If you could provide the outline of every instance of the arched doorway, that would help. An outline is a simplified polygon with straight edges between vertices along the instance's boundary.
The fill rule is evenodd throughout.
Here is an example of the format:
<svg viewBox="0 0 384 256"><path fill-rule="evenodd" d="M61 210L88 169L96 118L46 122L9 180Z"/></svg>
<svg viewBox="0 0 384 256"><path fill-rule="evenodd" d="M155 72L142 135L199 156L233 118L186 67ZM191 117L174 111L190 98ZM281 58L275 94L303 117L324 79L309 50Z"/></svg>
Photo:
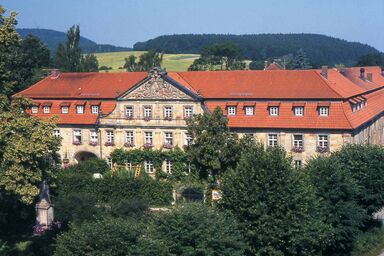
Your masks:
<svg viewBox="0 0 384 256"><path fill-rule="evenodd" d="M79 151L81 152L77 152L74 157L77 162L78 163L88 160L92 158L97 158L97 157L94 153L86 151Z"/></svg>

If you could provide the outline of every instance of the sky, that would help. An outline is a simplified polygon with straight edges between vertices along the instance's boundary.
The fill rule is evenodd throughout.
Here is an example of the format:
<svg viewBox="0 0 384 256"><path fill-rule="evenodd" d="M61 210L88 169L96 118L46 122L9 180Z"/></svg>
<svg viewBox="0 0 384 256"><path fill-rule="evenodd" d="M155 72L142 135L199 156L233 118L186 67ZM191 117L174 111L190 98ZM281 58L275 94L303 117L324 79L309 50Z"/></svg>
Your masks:
<svg viewBox="0 0 384 256"><path fill-rule="evenodd" d="M316 33L368 44L384 52L384 0L60 0L0 0L0 4L10 11L18 11L18 28L44 28L65 31L74 24L80 25L81 35L99 43L111 44L121 46L132 47L135 42L147 40L165 34L206 33L237 34L281 33Z"/></svg>

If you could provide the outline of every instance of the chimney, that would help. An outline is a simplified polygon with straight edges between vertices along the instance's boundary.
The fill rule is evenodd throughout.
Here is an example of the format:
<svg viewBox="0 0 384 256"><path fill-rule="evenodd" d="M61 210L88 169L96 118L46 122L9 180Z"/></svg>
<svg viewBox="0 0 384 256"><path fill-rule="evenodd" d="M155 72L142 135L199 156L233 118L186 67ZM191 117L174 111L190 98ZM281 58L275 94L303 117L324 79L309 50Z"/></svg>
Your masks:
<svg viewBox="0 0 384 256"><path fill-rule="evenodd" d="M60 73L61 72L57 69L53 69L52 68L51 73L50 75L52 79L55 79L59 77Z"/></svg>
<svg viewBox="0 0 384 256"><path fill-rule="evenodd" d="M365 69L364 68L360 68L360 78L364 80L365 78Z"/></svg>
<svg viewBox="0 0 384 256"><path fill-rule="evenodd" d="M322 66L321 73L321 74L326 80L328 77L328 66Z"/></svg>
<svg viewBox="0 0 384 256"><path fill-rule="evenodd" d="M373 82L373 73L367 73L366 78L366 80L370 81L368 82Z"/></svg>

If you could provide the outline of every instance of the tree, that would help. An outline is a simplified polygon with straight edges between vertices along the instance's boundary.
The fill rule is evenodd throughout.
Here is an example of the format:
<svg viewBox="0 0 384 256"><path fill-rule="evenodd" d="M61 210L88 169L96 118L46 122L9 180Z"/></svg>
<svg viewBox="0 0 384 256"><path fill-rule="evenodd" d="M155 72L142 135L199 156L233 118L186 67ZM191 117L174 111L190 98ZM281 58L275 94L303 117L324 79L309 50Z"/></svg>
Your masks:
<svg viewBox="0 0 384 256"><path fill-rule="evenodd" d="M133 55L131 55L127 58L125 58L125 63L123 67L129 72L136 72L149 71L151 68L156 67L161 67L161 66L163 59L163 53L159 53L154 50L150 50L140 55L139 60L140 61L136 62L136 57Z"/></svg>
<svg viewBox="0 0 384 256"><path fill-rule="evenodd" d="M230 43L223 44L215 44L204 48L201 53L201 57L195 60L188 70L214 70L218 66L220 70L241 70L245 69L245 64L239 48L235 45Z"/></svg>
<svg viewBox="0 0 384 256"><path fill-rule="evenodd" d="M228 120L223 114L222 109L218 107L211 113L204 113L201 115L197 115L187 122L188 126L188 133L193 137L193 144L190 145L187 152L192 162L200 171L200 175L202 178L206 178L210 176L213 178L224 173L227 169L235 167L238 159L239 145L237 139L237 135L231 133L227 126Z"/></svg>
<svg viewBox="0 0 384 256"><path fill-rule="evenodd" d="M306 166L306 170L309 174L313 185L316 189L317 193L322 199L323 210L326 214L328 223L333 227L333 238L326 250L326 255L346 255L353 248L353 243L360 234L364 222L367 218L366 211L358 205L357 198L360 193L358 184L349 171L343 167L342 162L333 157L319 157L310 161ZM353 157L348 160L353 160Z"/></svg>
<svg viewBox="0 0 384 256"><path fill-rule="evenodd" d="M263 70L265 68L264 63L263 61L255 61L257 60L253 61L249 64L249 69L252 70Z"/></svg>
<svg viewBox="0 0 384 256"><path fill-rule="evenodd" d="M356 66L379 66L382 68L384 68L384 53L370 53L372 54L367 54L362 56L359 58L357 63Z"/></svg>
<svg viewBox="0 0 384 256"><path fill-rule="evenodd" d="M306 54L303 49L299 49L292 59L288 62L286 67L287 69L300 70L309 69L313 67L310 64L310 60L308 59Z"/></svg>
<svg viewBox="0 0 384 256"><path fill-rule="evenodd" d="M265 150L262 145L254 144L248 144L247 150L242 151L241 158L235 170L227 172L223 177L222 193L223 197L219 205L233 213L237 218L251 247L249 254L256 255L317 255L324 249L331 234L330 226L326 224L320 206L320 201L304 172L294 170L291 164L291 159L287 158L285 151L277 146Z"/></svg>
<svg viewBox="0 0 384 256"><path fill-rule="evenodd" d="M28 204L32 203L35 197L39 192L39 184L41 180L51 178L52 172L56 169L59 159L57 153L61 141L53 135L54 125L49 122L29 116L24 110L31 106L31 102L23 99L15 99L12 104L3 96L0 101L3 105L0 105L0 188L19 196L21 201Z"/></svg>
<svg viewBox="0 0 384 256"><path fill-rule="evenodd" d="M150 238L155 240L157 244L162 244L166 250L166 254L161 255L229 255L233 256L240 255L244 255L244 252L247 247L246 243L237 223L236 219L222 211L217 211L200 204L193 204L189 205L184 205L163 215L158 216L154 222L153 228L150 232Z"/></svg>
<svg viewBox="0 0 384 256"><path fill-rule="evenodd" d="M79 46L80 34L80 29L78 25L73 25L67 32L67 40L64 47L61 43L58 45L55 57L55 66L60 69L64 71L71 72L98 72L98 62L96 57L92 54L88 54L84 56L81 55L81 50Z"/></svg>

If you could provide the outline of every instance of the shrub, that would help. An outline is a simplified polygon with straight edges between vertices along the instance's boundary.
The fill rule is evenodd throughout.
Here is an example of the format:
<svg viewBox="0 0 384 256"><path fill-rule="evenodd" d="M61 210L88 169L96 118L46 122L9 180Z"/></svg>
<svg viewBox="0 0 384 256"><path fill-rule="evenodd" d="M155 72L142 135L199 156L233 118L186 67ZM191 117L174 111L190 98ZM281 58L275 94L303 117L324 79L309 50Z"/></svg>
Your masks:
<svg viewBox="0 0 384 256"><path fill-rule="evenodd" d="M112 213L117 216L122 217L129 216L134 217L134 216L138 217L148 210L148 204L144 201L140 199L132 198L134 199L125 199L121 201L117 202L115 202L112 206Z"/></svg>
<svg viewBox="0 0 384 256"><path fill-rule="evenodd" d="M97 158L92 158L90 159L71 166L62 171L68 172L83 173L87 173L91 174L96 173L104 173L110 169L108 165L105 160Z"/></svg>
<svg viewBox="0 0 384 256"><path fill-rule="evenodd" d="M353 256L360 256L372 251L376 251L372 255L379 255L384 246L384 227L376 227L371 229L364 233L360 236L358 238L354 244L352 253L350 254Z"/></svg>
<svg viewBox="0 0 384 256"><path fill-rule="evenodd" d="M6 256L10 254L8 254L9 252L9 247L6 242L5 242L1 240L0 241L0 256Z"/></svg>
<svg viewBox="0 0 384 256"><path fill-rule="evenodd" d="M166 254L161 255L229 255L234 256L239 255L243 255L247 246L241 232L235 219L222 211L217 211L201 204L185 204L171 211L157 216L154 222L153 230L151 230L149 235L152 240L159 241L155 244L162 244L166 249Z"/></svg>

